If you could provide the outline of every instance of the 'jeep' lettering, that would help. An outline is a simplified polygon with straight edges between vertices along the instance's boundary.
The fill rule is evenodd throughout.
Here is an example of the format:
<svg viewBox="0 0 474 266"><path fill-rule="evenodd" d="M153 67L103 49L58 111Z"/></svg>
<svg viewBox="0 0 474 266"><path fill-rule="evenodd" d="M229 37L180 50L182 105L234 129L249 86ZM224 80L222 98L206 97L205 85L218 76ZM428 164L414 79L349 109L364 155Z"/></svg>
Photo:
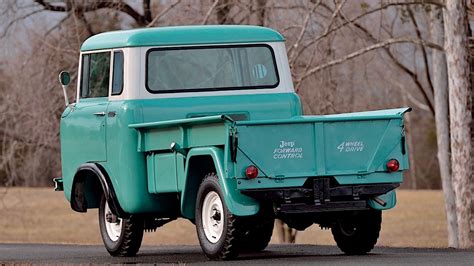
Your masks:
<svg viewBox="0 0 474 266"><path fill-rule="evenodd" d="M278 147L274 149L273 155L273 159L277 160L286 159L299 159L303 158L303 148L301 147L296 147L296 145L294 141L280 141Z"/></svg>

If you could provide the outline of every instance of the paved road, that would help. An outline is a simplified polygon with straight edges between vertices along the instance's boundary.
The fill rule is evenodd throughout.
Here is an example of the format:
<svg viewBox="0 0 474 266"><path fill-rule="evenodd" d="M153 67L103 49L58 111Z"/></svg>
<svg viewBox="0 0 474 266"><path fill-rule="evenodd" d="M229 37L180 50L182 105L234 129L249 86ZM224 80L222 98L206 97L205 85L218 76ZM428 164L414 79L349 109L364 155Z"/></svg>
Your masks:
<svg viewBox="0 0 474 266"><path fill-rule="evenodd" d="M245 263L250 264L292 264L345 265L384 265L388 264L395 265L418 264L433 265L474 265L474 250L468 251L462 251L447 249L386 248L382 247L374 249L370 255L362 256L345 256L336 247L330 246L295 245L271 245L263 253L243 254L235 261L225 262L227 264ZM58 245L35 244L0 244L0 263L98 263L102 264L141 263L196 263L201 264L209 262L203 254L198 246L144 246L136 257L126 258L114 258L109 256L104 247L98 246ZM216 264L222 265L222 262L210 262Z"/></svg>

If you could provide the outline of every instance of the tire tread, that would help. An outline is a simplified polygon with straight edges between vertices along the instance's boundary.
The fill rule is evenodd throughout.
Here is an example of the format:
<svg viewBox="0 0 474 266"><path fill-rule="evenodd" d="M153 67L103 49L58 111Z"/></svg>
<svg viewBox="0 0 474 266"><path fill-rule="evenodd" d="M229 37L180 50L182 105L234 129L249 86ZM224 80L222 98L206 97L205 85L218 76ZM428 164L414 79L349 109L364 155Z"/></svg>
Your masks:
<svg viewBox="0 0 474 266"><path fill-rule="evenodd" d="M243 228L243 219L240 217L232 215L223 201L224 204L227 222L227 230L223 233L225 233L224 240L221 246L216 253L210 253L206 252L204 245L201 241L207 241L207 239L201 240L201 237L199 237L199 232L200 228L198 228L198 237L201 243L202 248L207 257L213 260L229 260L237 257L241 249L241 237L244 233ZM208 173L203 179L201 183L200 188L206 186L206 182L218 183L218 176L214 173ZM198 223L196 220L196 226L198 227Z"/></svg>
<svg viewBox="0 0 474 266"><path fill-rule="evenodd" d="M343 233L337 223L334 224L331 229L334 239L341 251L349 255L362 255L367 253L371 251L375 246L377 242L381 228L381 224L382 220L381 211L372 210L360 214L357 218L356 217L358 226L356 233L352 236L348 236Z"/></svg>
<svg viewBox="0 0 474 266"><path fill-rule="evenodd" d="M102 197L101 203L101 207L99 209L99 220L101 235L105 246L110 255L116 257L126 257L135 256L138 252L141 246L144 230L144 222L142 218L137 216L133 216L133 215L128 218L123 218L122 221L123 225L122 234L117 241L118 243L113 242L108 236L105 228L103 215L106 215L102 213L105 205L105 197Z"/></svg>

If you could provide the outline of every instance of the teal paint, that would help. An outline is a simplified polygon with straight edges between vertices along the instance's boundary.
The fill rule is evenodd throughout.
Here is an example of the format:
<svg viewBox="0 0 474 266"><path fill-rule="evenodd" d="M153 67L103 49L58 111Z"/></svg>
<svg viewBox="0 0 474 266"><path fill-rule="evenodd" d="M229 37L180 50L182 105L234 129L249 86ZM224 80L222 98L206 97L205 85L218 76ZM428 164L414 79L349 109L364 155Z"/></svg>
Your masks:
<svg viewBox="0 0 474 266"><path fill-rule="evenodd" d="M283 36L275 30L268 28L256 26L226 25L207 25L203 26L157 27L153 28L113 31L95 35L89 38L82 44L81 49L82 52L97 50L118 48L131 47L156 46L200 45L211 44L250 43L273 42L282 42L285 40Z"/></svg>
<svg viewBox="0 0 474 266"><path fill-rule="evenodd" d="M105 112L109 103L107 98L97 98L93 99L85 99L78 103L73 107L67 107L63 113L60 125L61 157L64 186L64 191L69 201L72 183L72 178L80 165L90 161L103 162L107 161L106 144L106 117L94 115L96 113Z"/></svg>
<svg viewBox="0 0 474 266"><path fill-rule="evenodd" d="M214 116L185 119L170 120L163 122L133 124L128 127L138 130L145 140L144 147L137 149L146 152L163 152L170 149L168 143L177 142L182 143L183 148L190 149L186 159L186 166L181 205L181 210L184 216L190 218L194 217L194 203L196 184L189 185L187 180L201 180L203 176L193 176L188 167L193 156L210 156L214 162L224 193L224 200L233 214L240 215L253 215L258 208L258 203L240 194L237 190L294 187L301 187L308 177L327 176L334 176L340 185L395 183L402 183L402 172L407 167L402 163L398 172L388 173L384 166L389 159L396 159L403 162L408 155L402 153L400 144L402 135L402 113L396 112L375 112L375 114L364 114L364 119L353 119L355 115L349 114L346 121L341 115L336 119L297 117L290 119L278 119L263 121L245 121L233 122L222 116ZM239 145L236 163L231 163L234 171L229 171L229 162L224 158L229 144L223 136L230 136L233 132L238 133ZM260 170L258 179L249 180L244 176L245 168L250 165L256 165ZM173 172L173 177L161 186L176 185L177 178ZM150 142L167 140L160 146ZM318 158L322 158L323 162L318 163ZM227 147L224 150L216 147Z"/></svg>
<svg viewBox="0 0 474 266"><path fill-rule="evenodd" d="M343 116L329 119L325 116L317 117L296 117L291 119L258 121L240 121L236 123L240 149L237 155L236 175L244 170L251 162L248 157L261 169L260 177L266 175L271 178L295 178L305 176L335 176L339 181L339 176L360 176L355 183L387 183L385 176L391 176L386 173L385 165L388 160L395 159L401 162L400 170L405 170L409 166L404 163L408 154L402 154L401 148L402 128L401 124L402 114L396 115L392 112L375 112L377 113L364 115L363 119L352 114L348 114L348 120L344 120ZM384 173L379 177L373 179L364 177L374 173Z"/></svg>
<svg viewBox="0 0 474 266"><path fill-rule="evenodd" d="M91 161L87 149L106 146L106 159L97 158L107 171L115 188L118 200L124 211L131 213L148 213L165 212L171 205L172 199L155 193L149 193L149 186L157 186L147 177L147 167L151 170L144 153L138 151L140 133L135 129L128 126L138 124L150 125L151 130L170 129L162 126L176 127L179 123L169 121L193 118L204 114L219 117L223 114L242 113L243 109L250 119L285 119L300 115L301 105L298 96L292 93L277 93L271 94L220 96L209 96L186 98L109 101L105 99L81 99L72 112L68 107L64 112L61 121L61 135L62 167L64 183L64 191L66 198L70 200L72 180L76 170L80 165ZM93 145L84 145L92 139L85 130L97 130L96 122L92 123L85 123L91 119L95 119L93 113L98 111L117 112L114 117L105 116L106 133L100 138L93 138ZM178 191L182 191L184 187L184 165L182 157L178 157L176 172L178 179ZM227 140L227 133L221 133L219 142L223 145ZM160 149L168 149L170 143L156 143ZM203 133L210 128L201 123ZM250 209L247 214L259 208L254 206L245 209ZM186 143L178 142L182 147L188 147ZM190 126L200 126L200 123L195 123ZM207 123L212 121L203 118ZM224 169L223 174L228 177ZM229 170L233 166L227 166Z"/></svg>
<svg viewBox="0 0 474 266"><path fill-rule="evenodd" d="M215 147L204 147L200 148L194 148L189 151L187 162L194 156L210 156L214 163L219 180L224 196L224 200L231 213L242 216L253 215L257 213L259 209L259 204L255 200L240 193L237 189L236 180L227 176L225 169L225 158L223 150ZM183 191L181 201L181 211L183 216L190 219L194 218L195 208L195 197L192 196L186 188L186 183ZM190 169L186 166L186 178L185 182L198 178L190 175Z"/></svg>
<svg viewBox="0 0 474 266"><path fill-rule="evenodd" d="M370 207L377 210L387 210L392 208L395 207L397 201L395 189L383 195L381 195L378 197L386 203L386 206L383 206L371 199L367 201Z"/></svg>
<svg viewBox="0 0 474 266"><path fill-rule="evenodd" d="M91 153L104 167L110 176L120 204L125 211L131 213L157 213L171 211L177 197L169 194L182 193L181 210L184 217L193 218L195 205L186 203L187 192L186 185L190 175L186 165L193 156L204 155L211 156L215 164L226 195L224 199L230 210L237 215L251 215L256 213L259 207L256 201L239 193L240 189L259 188L300 187L308 176L334 176L340 184L402 183L402 170L407 169L407 155L402 155L400 141L404 109L358 114L348 114L346 119L342 116L301 116L299 99L295 94L277 94L222 96L164 99L115 101L109 102L103 99L83 100L77 104L73 111L67 110L68 115L63 117L61 123L62 158L66 198L70 199L70 189L74 172L81 164L90 161ZM234 126L239 137L239 147L265 171L266 177L261 173L258 179L250 181L243 177L243 168L253 163L239 152L236 165L229 161L228 137ZM147 157L145 151L171 152L168 146L174 141L189 151L188 157L178 157L174 154ZM276 148L287 149L296 149L295 153L303 152L302 157L282 158L276 163L274 157ZM250 120L233 122L223 118L222 114L238 113L245 109ZM390 158L397 158L401 164L400 172L387 173L384 164ZM99 123L93 113L98 111L117 112L115 117L105 116ZM357 143L346 147L356 150L344 154L338 148L342 142ZM86 149L96 149L107 146L103 153L95 153ZM358 147L357 141L363 141L364 151L356 151ZM96 143L90 146L80 144L91 140L91 135ZM207 112L210 117L194 117ZM284 157L287 152L276 152ZM82 129L77 131L80 123ZM85 130L93 130L89 134Z"/></svg>
<svg viewBox="0 0 474 266"><path fill-rule="evenodd" d="M153 157L154 171L153 173L148 173L148 178L152 178L155 179L155 188L153 193L161 193L178 192L177 180L176 163L176 154L172 153L167 153L163 154L159 154L149 155Z"/></svg>
<svg viewBox="0 0 474 266"><path fill-rule="evenodd" d="M324 177L333 176L340 185L399 183L403 181L402 171L408 169L408 151L404 154L401 140L403 129L403 116L410 108L318 116L303 116L301 102L295 93L244 94L238 95L212 96L110 101L106 98L82 99L76 105L67 107L61 117L61 154L64 190L67 199L71 201L71 187L76 169L84 163L93 162L100 164L108 174L120 205L125 212L135 214L158 214L181 213L183 217L194 219L195 193L204 175L189 166L193 160L204 156L214 163L227 207L233 214L244 216L256 214L260 206L255 200L240 193L242 189L301 187L308 177ZM126 47L169 46L244 43L280 42L285 40L278 32L268 28L252 26L222 26L201 26L169 27L111 32L95 35L85 41L81 48L82 52ZM388 209L396 205L395 191L380 196L388 205L383 208L371 200L367 202L373 209ZM230 135L238 135L240 149L235 163L230 160ZM257 164L261 171L259 177L253 180L244 179L244 169L251 164ZM397 159L400 163L400 171L388 174L384 165L388 159ZM251 70L256 77L266 76L266 70L261 64ZM180 154L172 152L169 145L175 141L182 149ZM232 121L231 117L241 117L242 121ZM110 112L115 112L114 116L102 115Z"/></svg>

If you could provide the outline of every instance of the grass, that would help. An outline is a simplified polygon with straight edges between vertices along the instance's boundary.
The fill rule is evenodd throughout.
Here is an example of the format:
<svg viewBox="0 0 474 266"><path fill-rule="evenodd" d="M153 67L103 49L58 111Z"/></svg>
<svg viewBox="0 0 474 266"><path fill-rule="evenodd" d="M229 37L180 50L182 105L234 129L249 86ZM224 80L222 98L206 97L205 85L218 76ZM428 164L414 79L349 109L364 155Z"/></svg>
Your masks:
<svg viewBox="0 0 474 266"><path fill-rule="evenodd" d="M86 244L102 244L100 236L96 209L84 214L72 211L62 193L53 191L49 188L0 188L0 243L14 242L19 243L63 243ZM398 195L398 204L394 209L384 212L382 230L378 245L396 247L447 247L447 234L442 192L431 190L399 190ZM194 225L187 220L179 219L160 228L155 232L145 234L144 245L193 245L198 244ZM297 234L296 243L305 244L336 245L329 230L323 230L314 225L304 231ZM271 243L279 243L278 237L275 232Z"/></svg>

